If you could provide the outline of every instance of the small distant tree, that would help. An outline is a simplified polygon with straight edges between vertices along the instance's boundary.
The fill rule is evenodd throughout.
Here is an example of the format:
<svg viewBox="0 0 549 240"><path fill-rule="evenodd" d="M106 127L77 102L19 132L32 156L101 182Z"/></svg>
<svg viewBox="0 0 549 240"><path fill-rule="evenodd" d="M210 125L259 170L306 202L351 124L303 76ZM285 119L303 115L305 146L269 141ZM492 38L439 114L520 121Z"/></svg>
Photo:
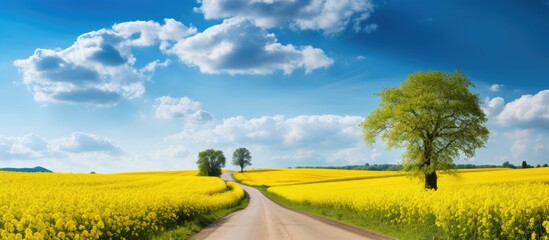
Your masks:
<svg viewBox="0 0 549 240"><path fill-rule="evenodd" d="M528 165L526 161L522 161L522 168L532 168L532 166Z"/></svg>
<svg viewBox="0 0 549 240"><path fill-rule="evenodd" d="M240 172L243 172L243 169L247 166L248 166L252 165L251 160L252 158L250 153L248 149L244 148L239 148L234 151L232 161L233 165L238 166L241 168Z"/></svg>
<svg viewBox="0 0 549 240"><path fill-rule="evenodd" d="M222 172L222 169L225 165L226 159L222 151L218 150L210 149L206 149L208 150L203 151L198 154L198 158L197 162L199 170L199 176L220 176Z"/></svg>
<svg viewBox="0 0 549 240"><path fill-rule="evenodd" d="M501 165L505 168L508 168L510 163L507 161L506 161Z"/></svg>
<svg viewBox="0 0 549 240"><path fill-rule="evenodd" d="M543 167L549 167L549 165L548 164L544 164Z"/></svg>
<svg viewBox="0 0 549 240"><path fill-rule="evenodd" d="M460 156L468 158L474 157L476 149L484 146L488 139L489 132L485 125L487 119L485 113L481 110L479 95L471 92L472 82L461 72L446 73L438 71L412 73L399 87L385 88L378 95L381 100L378 107L365 120L361 125L366 143L371 146L376 140L379 135L389 148L405 148L406 151L402 158L405 171L424 180L426 189L437 189L437 170L447 171L455 168L454 159Z"/></svg>

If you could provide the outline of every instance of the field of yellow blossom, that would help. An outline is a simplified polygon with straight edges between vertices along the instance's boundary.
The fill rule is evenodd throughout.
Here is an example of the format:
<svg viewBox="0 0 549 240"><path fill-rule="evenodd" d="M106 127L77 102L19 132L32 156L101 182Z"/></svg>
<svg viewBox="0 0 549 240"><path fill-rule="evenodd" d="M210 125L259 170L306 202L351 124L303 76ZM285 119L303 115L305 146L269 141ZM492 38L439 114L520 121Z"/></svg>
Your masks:
<svg viewBox="0 0 549 240"><path fill-rule="evenodd" d="M347 170L319 169L259 169L261 170L246 171L245 173L235 172L233 175L236 180L247 185L254 186L280 186L302 184L307 184L323 182L332 182L352 180L376 178L394 176L402 176L402 174L391 171L367 171L355 170L351 171Z"/></svg>
<svg viewBox="0 0 549 240"><path fill-rule="evenodd" d="M195 177L196 172L158 172L118 174L81 174L0 172L0 239L147 239L164 230L173 228L200 215L235 205L245 195L243 189L231 182L226 182L216 177Z"/></svg>
<svg viewBox="0 0 549 240"><path fill-rule="evenodd" d="M396 172L382 172L338 170L330 174L325 172L334 170L303 169L293 169L261 170L235 174L236 178L255 185L267 185L275 183L266 190L291 202L313 209L323 209L316 212L326 212L328 208L340 213L354 213L358 216L364 216L364 221L376 221L401 228L411 224L415 226L421 225L435 228L440 236L430 236L428 232L422 236L453 239L549 239L549 168L536 168L532 169L485 169L461 170L455 175L440 174L438 191L427 191L422 189L423 183L400 175ZM366 177L362 180L350 180L334 181L334 178L344 179L345 172L354 179L359 171ZM311 176L317 176L314 183L306 183L311 181ZM299 176L294 174L304 174L301 182ZM385 177L376 174L386 173Z"/></svg>

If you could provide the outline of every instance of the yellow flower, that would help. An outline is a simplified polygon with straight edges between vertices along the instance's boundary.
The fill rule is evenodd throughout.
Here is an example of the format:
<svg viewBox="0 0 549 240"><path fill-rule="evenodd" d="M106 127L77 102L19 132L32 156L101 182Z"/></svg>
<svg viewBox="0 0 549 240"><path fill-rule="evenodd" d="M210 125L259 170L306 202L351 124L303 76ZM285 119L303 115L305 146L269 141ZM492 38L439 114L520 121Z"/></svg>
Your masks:
<svg viewBox="0 0 549 240"><path fill-rule="evenodd" d="M87 174L53 174L0 172L0 235L0 239L14 239L19 235L27 239L97 239L101 238L130 239L157 231L160 226L174 226L182 214L196 216L205 212L230 206L244 197L244 190L231 182L227 184L219 178L195 177L196 171L183 172L134 173L93 175ZM40 188L35 187L36 183L40 183ZM16 192L12 189L21 189Z"/></svg>

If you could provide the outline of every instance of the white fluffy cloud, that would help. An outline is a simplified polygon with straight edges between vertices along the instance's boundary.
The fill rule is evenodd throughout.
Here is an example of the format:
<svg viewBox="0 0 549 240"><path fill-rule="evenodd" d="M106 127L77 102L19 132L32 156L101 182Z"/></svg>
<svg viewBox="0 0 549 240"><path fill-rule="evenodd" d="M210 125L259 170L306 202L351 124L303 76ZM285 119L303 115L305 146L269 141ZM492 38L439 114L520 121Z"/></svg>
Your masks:
<svg viewBox="0 0 549 240"><path fill-rule="evenodd" d="M510 127L501 128L496 126L490 127L490 138L485 148L477 149L476 159L472 162L458 160L459 163L486 164L491 164L500 165L504 162L507 161L519 167L522 161L526 161L532 165L543 164L548 163L546 157L549 153L549 131L546 129L534 129Z"/></svg>
<svg viewBox="0 0 549 240"><path fill-rule="evenodd" d="M126 39L128 45L133 46L151 46L159 44L161 49L165 49L175 42L185 38L186 37L196 34L197 30L193 27L188 27L181 23L173 19L165 19L164 26L154 21L139 21L127 22L116 24L111 28Z"/></svg>
<svg viewBox="0 0 549 240"><path fill-rule="evenodd" d="M203 32L179 41L169 52L175 54L185 63L199 68L201 72L212 74L224 73L235 74L268 74L281 70L286 74L292 73L295 69L303 68L307 73L319 68L326 68L332 64L333 60L325 55L323 50L309 46L296 47L290 44L286 45L279 43L275 35L267 32L264 28L259 27L247 20L238 18L224 20L221 24L210 27Z"/></svg>
<svg viewBox="0 0 549 240"><path fill-rule="evenodd" d="M71 153L97 152L101 152L106 153L110 155L120 155L124 152L111 140L97 135L85 133L72 133L71 136L50 140L50 147L52 151L55 151Z"/></svg>
<svg viewBox="0 0 549 240"><path fill-rule="evenodd" d="M530 164L542 164L546 163L546 157L549 152L549 111L549 90L544 90L532 95L523 95L506 103L502 97L489 98L485 98L482 107L489 120L488 125L490 129L490 138L485 148L477 150L477 159L480 161L475 163L493 164L500 165L506 160L515 165L520 165L522 161L526 161ZM468 162L459 162L462 163L470 163Z"/></svg>
<svg viewBox="0 0 549 240"><path fill-rule="evenodd" d="M524 95L514 101L507 103L501 112L497 117L498 123L508 126L534 127L545 128L549 128L549 90L543 90L534 95Z"/></svg>
<svg viewBox="0 0 549 240"><path fill-rule="evenodd" d="M278 115L279 116L265 116L257 118L247 119L241 116L224 119L222 123L211 128L199 129L186 129L180 133L169 137L170 140L179 140L187 142L193 142L206 145L211 144L217 144L222 145L231 144L260 144L271 145L280 148L295 148L311 146L322 148L337 148L360 142L360 136L361 132L358 125L364 118L353 116L321 115L301 116L290 118Z"/></svg>
<svg viewBox="0 0 549 240"><path fill-rule="evenodd" d="M488 147L495 149L496 155L500 155L501 162L506 161L516 165L520 165L522 161L526 161L530 164L534 165L547 163L547 154L549 154L549 132L544 130L522 129L510 129L502 134L494 137L494 139L498 143ZM493 149L490 155L494 156L494 151Z"/></svg>
<svg viewBox="0 0 549 240"><path fill-rule="evenodd" d="M187 128L177 134L167 137L164 141L172 145L165 148L165 155L173 154L174 149L180 158L192 161L198 152L208 148L214 148L222 150L229 155L238 147L247 147L252 153L255 167L292 166L300 165L305 166L333 164L339 165L346 164L362 164L366 162L373 162L381 160L380 155L376 150L368 149L363 142L359 123L363 121L363 117L353 116L323 115L303 115L289 118L279 115L275 116L265 116L248 119L241 116L228 118L217 124L199 128ZM395 161L399 158L393 154L388 154L382 161ZM181 155L178 146L184 148L186 156Z"/></svg>
<svg viewBox="0 0 549 240"><path fill-rule="evenodd" d="M495 117L500 113L503 108L505 104L504 99L500 97L496 97L491 99L487 97L486 99L485 97L484 103L482 107L482 109L486 115L490 118Z"/></svg>
<svg viewBox="0 0 549 240"><path fill-rule="evenodd" d="M132 57L123 53L105 39L112 37L115 39L113 43L120 40L113 36L106 30L83 34L74 45L64 50L60 51L45 49L37 49L31 57L15 61L14 65L20 69L23 75L23 81L34 95L35 100L39 102L54 103L59 102L82 103L104 106L116 105L122 98L130 99L141 95L144 91L142 82L144 77L142 73L132 67Z"/></svg>
<svg viewBox="0 0 549 240"><path fill-rule="evenodd" d="M0 136L0 160L11 159L34 159L39 158L50 155L48 148L48 142L44 139L34 134L30 134L19 137L8 137Z"/></svg>
<svg viewBox="0 0 549 240"><path fill-rule="evenodd" d="M84 133L73 133L67 137L51 139L48 140L34 134L30 134L18 137L8 136L0 136L0 160L15 160L36 159L54 157L61 157L67 154L100 153L113 156L118 156L124 153L121 148L109 139L92 134Z"/></svg>
<svg viewBox="0 0 549 240"><path fill-rule="evenodd" d="M70 103L82 103L99 106L112 106L124 99L131 99L141 96L145 91L143 83L157 67L164 66L155 60L142 69L137 69L134 65L136 60L131 51L132 47L141 46L150 46L160 42L161 47L167 47L172 43L181 38L195 33L196 29L186 27L182 24L172 19L166 19L164 26L151 21L147 22L140 21L115 24L112 29L103 29L82 34L71 47L62 50L42 49L37 49L31 57L14 61L14 65L21 71L24 83L33 94L36 102L53 103L65 102Z"/></svg>
<svg viewBox="0 0 549 240"><path fill-rule="evenodd" d="M367 158L366 151L364 146L360 145L361 146L350 147L339 150L327 156L326 161L328 163L340 163L342 162L346 164L362 164L367 160L371 160L375 161L375 159Z"/></svg>
<svg viewBox="0 0 549 240"><path fill-rule="evenodd" d="M374 9L371 0L305 0L301 1L287 0L199 0L201 6L195 10L204 14L205 19L218 19L236 17L246 18L251 20L257 25L263 27L281 27L288 26L293 29L300 30L317 30L322 31L326 34L334 34L343 31L350 25L356 32L362 31L371 32L378 26L374 24L365 24L365 20L369 18Z"/></svg>
<svg viewBox="0 0 549 240"><path fill-rule="evenodd" d="M360 27L360 25L356 25L356 23L354 27L355 32L360 32L360 31L368 33L370 33L376 30L377 30L378 26L377 24L369 24L363 27Z"/></svg>
<svg viewBox="0 0 549 240"><path fill-rule="evenodd" d="M307 73L319 68L327 68L333 63L332 59L326 56L323 50L309 46L282 45L274 35L244 19L227 19L221 24L213 26L198 34L196 28L187 26L173 19L165 19L163 24L152 21L138 21L118 23L110 29L103 29L82 34L72 46L60 50L46 49L37 49L31 57L14 61L14 65L20 70L24 83L34 96L35 101L45 103L72 103L99 106L114 106L121 101L139 97L145 92L144 81L150 78L158 67L166 67L170 62L169 58L162 62L158 60L150 62L140 69L135 66L137 60L132 52L132 48L158 46L163 53L178 56L185 64L198 67L201 72L211 74L223 73L236 74L269 74L279 70L288 75L300 67Z"/></svg>
<svg viewBox="0 0 549 240"><path fill-rule="evenodd" d="M157 103L154 107L155 113L155 117L159 119L172 119L176 118L185 120L186 122L193 123L203 123L211 121L213 118L211 114L203 110L200 103L191 99L187 97L179 98L179 99L168 96L164 96L156 99L156 103Z"/></svg>
<svg viewBox="0 0 549 240"><path fill-rule="evenodd" d="M499 92L503 86L502 84L492 84L489 88L490 91L493 92Z"/></svg>

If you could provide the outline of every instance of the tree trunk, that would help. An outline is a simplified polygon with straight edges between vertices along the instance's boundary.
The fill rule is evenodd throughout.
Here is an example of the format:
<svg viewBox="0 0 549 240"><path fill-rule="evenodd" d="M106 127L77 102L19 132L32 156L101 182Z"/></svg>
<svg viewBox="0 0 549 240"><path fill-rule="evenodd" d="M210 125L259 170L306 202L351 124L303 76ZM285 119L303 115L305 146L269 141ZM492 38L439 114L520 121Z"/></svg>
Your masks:
<svg viewBox="0 0 549 240"><path fill-rule="evenodd" d="M425 173L425 189L432 189L436 190L438 189L437 185L437 181L436 168L435 168L432 173ZM435 163L433 163L431 161L432 148L433 144L431 138L429 137L425 142L424 150L425 164L428 166Z"/></svg>
<svg viewBox="0 0 549 240"><path fill-rule="evenodd" d="M425 174L425 189L431 189L436 190L438 189L437 184L437 176L436 172L431 172L433 173L429 173Z"/></svg>
<svg viewBox="0 0 549 240"><path fill-rule="evenodd" d="M243 173L243 167L241 165L241 171L239 172Z"/></svg>

